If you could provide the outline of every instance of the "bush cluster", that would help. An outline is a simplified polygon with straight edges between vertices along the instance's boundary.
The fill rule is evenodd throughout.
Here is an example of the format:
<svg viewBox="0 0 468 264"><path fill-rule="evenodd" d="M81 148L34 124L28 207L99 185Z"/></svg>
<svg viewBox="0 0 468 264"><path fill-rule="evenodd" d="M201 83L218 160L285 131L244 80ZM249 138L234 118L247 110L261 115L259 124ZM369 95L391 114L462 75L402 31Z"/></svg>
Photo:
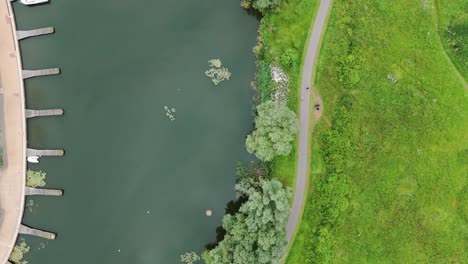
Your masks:
<svg viewBox="0 0 468 264"><path fill-rule="evenodd" d="M208 264L215 264L276 263L282 256L286 242L286 224L289 213L289 200L291 196L291 190L284 187L279 181L269 178L271 169L269 163L254 161L247 165L240 163L238 167L236 189L238 201L228 204L222 227L218 228L218 241L209 247L203 255L204 261Z"/></svg>
<svg viewBox="0 0 468 264"><path fill-rule="evenodd" d="M255 120L255 129L251 134L247 136L246 143L247 151L252 154L253 153L260 159L264 161L270 161L277 156L285 156L289 155L292 149L292 143L298 130L296 118L296 114L285 105L274 101L268 101L257 106L257 113L258 115Z"/></svg>
<svg viewBox="0 0 468 264"><path fill-rule="evenodd" d="M318 181L314 198L312 202L312 209L317 216L317 220L314 226L307 236L308 240L305 243L307 250L307 254L306 259L307 263L328 263L335 252L333 232L336 228L342 224L343 219L341 216L347 209L349 204L350 186L349 176L346 174L349 161L354 152L354 148L351 131L352 117L349 113L349 108L343 105L339 105L333 118L334 123L331 129L322 134L320 138L326 171Z"/></svg>
<svg viewBox="0 0 468 264"><path fill-rule="evenodd" d="M241 0L241 7L245 9L252 9L252 8L259 12L264 13L268 11L278 7L280 5L281 1L282 0Z"/></svg>

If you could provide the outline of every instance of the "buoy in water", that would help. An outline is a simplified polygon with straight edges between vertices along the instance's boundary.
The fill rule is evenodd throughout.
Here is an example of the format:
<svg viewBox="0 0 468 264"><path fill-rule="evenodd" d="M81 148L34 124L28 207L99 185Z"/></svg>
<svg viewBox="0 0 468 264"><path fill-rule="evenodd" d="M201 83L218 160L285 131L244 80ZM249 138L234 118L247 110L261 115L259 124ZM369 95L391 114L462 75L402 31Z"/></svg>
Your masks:
<svg viewBox="0 0 468 264"><path fill-rule="evenodd" d="M206 216L212 216L212 210L208 210L210 209L206 210Z"/></svg>

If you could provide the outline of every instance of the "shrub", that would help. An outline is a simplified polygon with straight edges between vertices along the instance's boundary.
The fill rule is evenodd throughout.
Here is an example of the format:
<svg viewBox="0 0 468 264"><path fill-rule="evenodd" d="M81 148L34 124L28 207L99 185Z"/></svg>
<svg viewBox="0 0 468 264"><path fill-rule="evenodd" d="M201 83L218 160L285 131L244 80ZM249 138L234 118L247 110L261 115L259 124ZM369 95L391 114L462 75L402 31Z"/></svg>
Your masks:
<svg viewBox="0 0 468 264"><path fill-rule="evenodd" d="M256 77L256 81L254 84L254 89L256 90L258 99L256 100L260 103L263 103L271 99L271 91L270 87L271 79L270 68L267 62L265 61L259 61L257 65Z"/></svg>
<svg viewBox="0 0 468 264"><path fill-rule="evenodd" d="M261 180L259 189L251 188L247 190L242 194L249 198L240 208L239 212L234 215L225 215L223 219L223 228L227 231L224 240L220 242L216 248L203 255L205 262L209 264L237 264L254 263L263 264L277 263L283 255L286 244L286 224L289 213L289 200L291 196L291 190L287 189L277 180Z"/></svg>
<svg viewBox="0 0 468 264"><path fill-rule="evenodd" d="M291 151L294 137L298 130L296 119L296 114L284 104L271 101L267 101L257 107L257 111L258 115L255 120L255 129L252 134L248 135L246 141L247 151L252 154L253 152L260 159L264 161L271 161L276 155L287 156Z"/></svg>
<svg viewBox="0 0 468 264"><path fill-rule="evenodd" d="M241 7L245 9L248 9L253 8L258 11L262 13L264 13L269 10L271 10L279 6L281 2L281 0L241 0Z"/></svg>
<svg viewBox="0 0 468 264"><path fill-rule="evenodd" d="M286 68L290 68L297 65L299 57L298 53L295 49L291 48L287 48L280 56L279 58L279 62L282 66Z"/></svg>

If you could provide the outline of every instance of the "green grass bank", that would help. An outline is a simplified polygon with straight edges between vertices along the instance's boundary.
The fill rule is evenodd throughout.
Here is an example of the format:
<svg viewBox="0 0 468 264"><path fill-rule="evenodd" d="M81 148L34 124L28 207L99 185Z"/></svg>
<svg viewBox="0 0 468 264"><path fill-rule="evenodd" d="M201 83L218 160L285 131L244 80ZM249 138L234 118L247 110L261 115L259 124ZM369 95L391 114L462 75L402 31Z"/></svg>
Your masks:
<svg viewBox="0 0 468 264"><path fill-rule="evenodd" d="M448 11L434 13L434 1L377 0L362 0L356 1L334 0L332 11L324 39L318 66L316 85L324 101L324 115L312 136L312 161L310 189L301 226L286 263L291 264L318 263L463 263L468 261L466 252L467 194L466 181L468 158L468 146L467 95L463 85L446 58L438 37L438 30L444 26L447 13L466 10L462 1L449 1L457 4L446 7ZM439 15L440 24L434 23Z"/></svg>
<svg viewBox="0 0 468 264"><path fill-rule="evenodd" d="M305 45L319 4L319 0L283 0L278 8L275 10L267 12L261 20L261 24L259 30L259 44L253 49L257 56L257 75L254 85L259 95L258 101L263 102L269 99L271 95L270 86L271 79L269 65L278 63L288 75L290 80L288 100L288 106L298 114L300 81L303 58L305 55ZM293 188L295 183L297 168L297 140L295 141L292 153L285 157L276 157L272 162L272 176L280 180L284 184ZM291 52L293 58L289 61L282 58L283 54Z"/></svg>

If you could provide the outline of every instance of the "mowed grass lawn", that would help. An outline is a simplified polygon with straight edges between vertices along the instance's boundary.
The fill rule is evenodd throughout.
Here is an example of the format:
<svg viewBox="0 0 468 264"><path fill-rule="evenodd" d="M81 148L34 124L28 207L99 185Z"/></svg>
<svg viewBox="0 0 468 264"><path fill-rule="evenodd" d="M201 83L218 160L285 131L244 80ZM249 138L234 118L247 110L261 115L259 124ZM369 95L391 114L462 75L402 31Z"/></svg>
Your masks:
<svg viewBox="0 0 468 264"><path fill-rule="evenodd" d="M310 191L300 229L286 262L290 264L321 263L468 263L467 250L468 191L466 186L468 155L467 93L444 54L438 38L433 1L383 0L335 0L320 55L316 85L324 101L324 115L313 135Z"/></svg>

